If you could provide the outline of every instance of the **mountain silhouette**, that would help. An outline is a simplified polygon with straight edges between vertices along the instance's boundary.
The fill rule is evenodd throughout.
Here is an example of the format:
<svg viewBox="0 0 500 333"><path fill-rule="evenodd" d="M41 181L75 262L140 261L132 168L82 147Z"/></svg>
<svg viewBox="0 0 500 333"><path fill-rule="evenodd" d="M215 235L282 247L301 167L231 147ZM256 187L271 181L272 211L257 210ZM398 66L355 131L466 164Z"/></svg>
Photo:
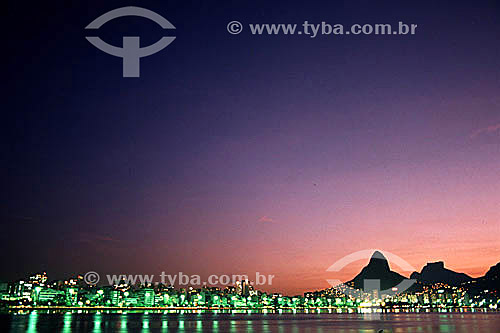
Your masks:
<svg viewBox="0 0 500 333"><path fill-rule="evenodd" d="M346 283L349 285L357 289L361 289L365 290L365 280L380 280L380 290L386 290L391 288L397 285L402 281L406 279L405 277L393 271L391 271L387 260L383 254L379 251L375 251L371 257L368 265L364 267L358 275L353 279Z"/></svg>
<svg viewBox="0 0 500 333"><path fill-rule="evenodd" d="M482 277L478 279L477 287L481 287L484 291L485 289L492 290L497 290L497 292L500 288L500 263L499 263L494 266L492 266L486 274Z"/></svg>
<svg viewBox="0 0 500 333"><path fill-rule="evenodd" d="M491 267L485 275L484 278L496 280L499 280L500 274L500 262L495 265Z"/></svg>
<svg viewBox="0 0 500 333"><path fill-rule="evenodd" d="M458 273L448 269L444 267L444 262L440 261L438 262L428 263L423 267L421 273L413 272L409 278L415 279L420 282L426 284L430 284L440 282L448 284L448 285L457 286L465 282L472 280L471 277L463 273Z"/></svg>
<svg viewBox="0 0 500 333"><path fill-rule="evenodd" d="M472 295L476 295L480 293L485 290L491 290L489 291L495 290L498 292L500 289L500 263L495 264L497 265L492 266L484 276L475 279L471 281L467 282L463 285L468 288Z"/></svg>

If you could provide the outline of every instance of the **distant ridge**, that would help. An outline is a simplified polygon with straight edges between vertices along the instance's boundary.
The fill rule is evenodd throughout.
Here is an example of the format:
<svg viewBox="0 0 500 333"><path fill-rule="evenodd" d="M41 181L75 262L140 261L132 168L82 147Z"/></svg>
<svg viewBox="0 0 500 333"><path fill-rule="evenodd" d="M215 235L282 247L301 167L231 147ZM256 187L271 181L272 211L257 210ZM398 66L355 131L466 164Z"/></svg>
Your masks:
<svg viewBox="0 0 500 333"><path fill-rule="evenodd" d="M474 279L470 281L463 285L469 288L469 290L473 291L473 294L480 294L484 290L499 290L500 284L500 263L495 264L497 265L492 266L484 276Z"/></svg>
<svg viewBox="0 0 500 333"><path fill-rule="evenodd" d="M483 277L473 278L466 274L453 271L444 267L444 262L440 261L427 263L420 272L413 272L410 277L411 280L417 280L418 284L413 284L406 291L414 291L421 290L423 284L443 283L452 286L460 286L465 288L473 295L478 295L491 290L500 291L500 262L490 268ZM380 290L387 290L397 286L405 280L409 281L407 278L391 270L388 262L385 256L379 251L375 251L370 258L368 263L352 280L345 282L345 285L360 290L369 291L371 290L365 290L365 286L373 290L373 285L365 285L366 280L380 280Z"/></svg>
<svg viewBox="0 0 500 333"><path fill-rule="evenodd" d="M413 272L410 277L411 279L415 279L419 282L426 284L438 283L439 282L449 284L447 285L457 286L461 284L472 280L472 278L466 274L462 273L455 272L444 267L444 262L438 261L439 262L428 263L423 267L421 273Z"/></svg>
<svg viewBox="0 0 500 333"><path fill-rule="evenodd" d="M489 278L498 280L500 275L500 262L495 265L490 267L490 268L486 274L485 274L484 278Z"/></svg>

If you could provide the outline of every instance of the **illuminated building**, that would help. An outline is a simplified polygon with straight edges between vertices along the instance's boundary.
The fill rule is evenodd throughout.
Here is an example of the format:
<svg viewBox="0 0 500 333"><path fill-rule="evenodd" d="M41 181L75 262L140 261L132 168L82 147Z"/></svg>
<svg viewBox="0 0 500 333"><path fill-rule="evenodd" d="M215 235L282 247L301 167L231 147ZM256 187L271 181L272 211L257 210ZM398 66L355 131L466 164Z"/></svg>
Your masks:
<svg viewBox="0 0 500 333"><path fill-rule="evenodd" d="M140 289L137 293L138 303L143 306L150 307L154 306L155 304L155 294L153 289L149 288L143 288L145 289Z"/></svg>

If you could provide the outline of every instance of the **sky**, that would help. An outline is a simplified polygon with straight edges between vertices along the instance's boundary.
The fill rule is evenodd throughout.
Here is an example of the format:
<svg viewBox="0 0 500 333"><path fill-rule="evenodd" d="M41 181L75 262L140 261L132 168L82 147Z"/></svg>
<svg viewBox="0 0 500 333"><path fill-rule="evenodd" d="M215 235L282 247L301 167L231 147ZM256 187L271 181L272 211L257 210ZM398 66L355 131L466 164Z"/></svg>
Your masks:
<svg viewBox="0 0 500 333"><path fill-rule="evenodd" d="M32 272L46 270L51 278L63 278L93 270L102 274L153 274L182 272L186 274L275 274L274 284L262 290L296 293L329 287L326 279L350 280L369 259L357 262L334 274L325 270L342 257L364 249L377 249L398 255L419 271L427 262L444 261L445 267L477 277L500 261L500 44L499 5L497 1L420 3L357 1L308 2L228 1L91 1L80 4L58 1L31 5L10 2L7 6L7 67L4 72L0 204L2 262L0 280L19 279ZM150 9L167 18L177 29L166 32L177 39L160 53L141 59L141 78L123 78L121 59L103 53L87 42L85 26L107 11L131 4ZM418 23L415 36L254 36L247 27L251 23L298 23L316 23ZM166 34L158 25L146 19L127 17L107 22L97 33L102 39L119 47L123 36L141 36L141 45L152 44ZM236 19L245 25L240 35L229 34L225 26Z"/></svg>

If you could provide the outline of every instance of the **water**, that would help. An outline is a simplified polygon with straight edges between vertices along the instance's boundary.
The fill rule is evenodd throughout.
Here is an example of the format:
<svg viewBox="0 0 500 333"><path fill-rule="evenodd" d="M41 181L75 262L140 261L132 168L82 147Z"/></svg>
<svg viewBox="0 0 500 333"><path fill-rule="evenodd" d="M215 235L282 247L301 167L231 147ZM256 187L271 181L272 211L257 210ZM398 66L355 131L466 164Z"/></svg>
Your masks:
<svg viewBox="0 0 500 333"><path fill-rule="evenodd" d="M42 332L91 332L95 333L106 332L377 332L382 329L386 332L500 332L500 312L485 313L369 313L365 314L355 313L326 313L310 314L304 313L264 314L232 313L124 313L40 313L35 311L27 314L0 314L0 332L25 332L29 333Z"/></svg>

